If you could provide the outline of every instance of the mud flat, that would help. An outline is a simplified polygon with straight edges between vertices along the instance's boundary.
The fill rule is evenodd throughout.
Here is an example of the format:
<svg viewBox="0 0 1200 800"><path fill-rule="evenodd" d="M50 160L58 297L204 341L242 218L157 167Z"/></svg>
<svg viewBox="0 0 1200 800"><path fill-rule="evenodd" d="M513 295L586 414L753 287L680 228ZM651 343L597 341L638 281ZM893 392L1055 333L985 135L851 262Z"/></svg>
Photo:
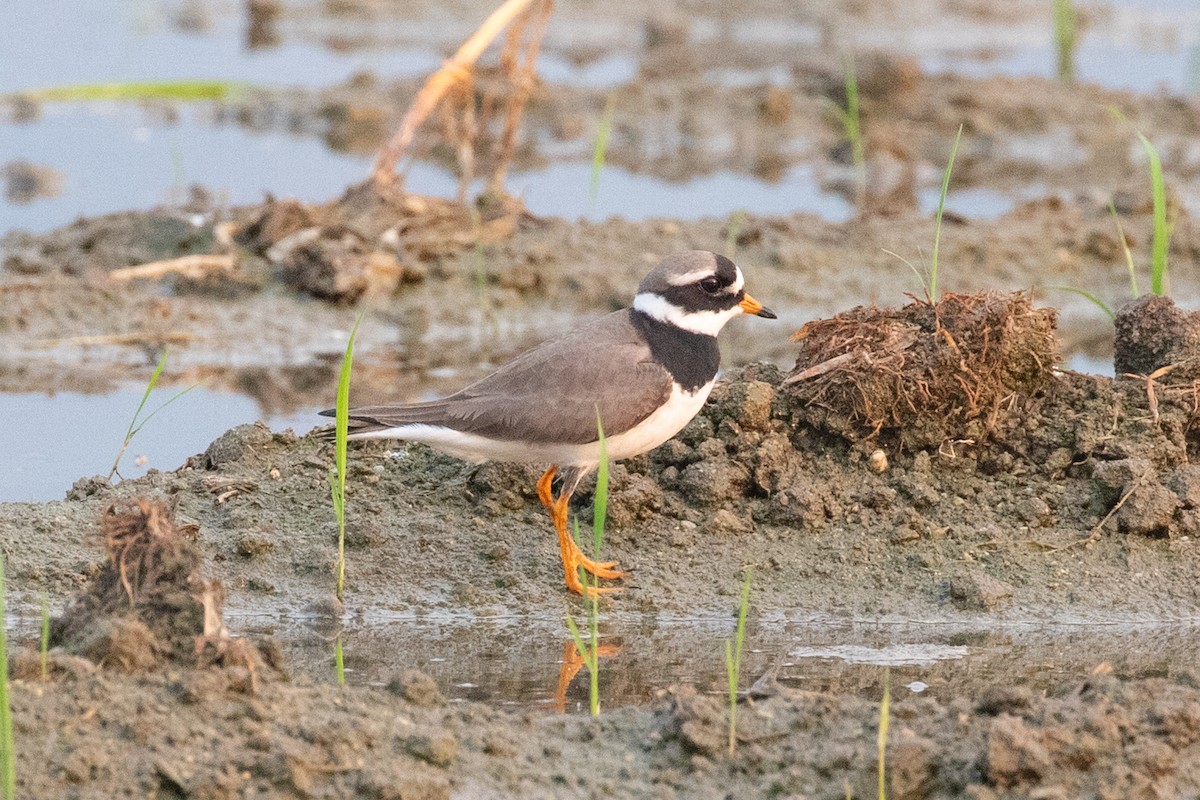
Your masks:
<svg viewBox="0 0 1200 800"><path fill-rule="evenodd" d="M614 468L607 554L637 568L623 593L604 603L606 636L623 638L652 671L654 660L635 643L638 618L729 620L742 564L755 565L754 613L760 631L798 617L994 627L1068 620L1079 626L1171 627L1189 637L1198 606L1196 431L1196 387L1187 377L1155 384L1153 407L1146 383L1053 370L1054 310L1034 307L1024 295L950 296L936 306L854 311L804 329L793 381L773 365L753 365L731 373L699 417L666 447ZM4 505L0 528L17 596L43 584L60 597L86 587L56 623L51 679L41 682L32 650L17 655L14 693L22 779L35 796L133 790L166 796L344 796L592 796L617 792L630 796L825 795L866 794L873 783L878 684L832 679L819 692L797 688L801 675L765 681L745 702L737 754L724 755L724 708L717 697L685 686L664 687L656 699L604 712L599 721L467 701L449 703L432 677L394 668L368 685L337 687L308 673L291 677L281 647L229 636L206 612L228 593L237 617L303 608L336 629L330 578L336 549L327 500L328 442L246 425L229 432L180 469L118 484L82 480L64 502ZM1189 660L1107 659L1094 650L1042 689L1030 687L1030 662L999 658L973 680L948 668L923 673L934 688L900 696L894 707L890 787L897 797L975 796L1184 796L1198 787L1192 752L1200 739L1200 698ZM527 619L533 629L565 613L553 541L532 497L532 473L508 466L469 467L416 445L394 452L373 443L352 451L348 588L351 610ZM141 566L142 574L183 582L170 601L147 599L114 576L128 557L113 549L113 512L149 504L171 519L187 569ZM906 401L873 418L867 382L882 373ZM976 404L970 411L944 393L919 393L952 373ZM470 628L444 641L442 653L472 653ZM162 630L127 619L164 613L171 622ZM83 625L69 623L82 607L100 614Z"/></svg>
<svg viewBox="0 0 1200 800"><path fill-rule="evenodd" d="M535 471L500 464L474 468L419 446L359 444L350 451L347 604L333 600L336 540L327 479L334 455L319 434L234 426L177 467L114 483L85 475L53 502L0 504L0 542L7 565L19 787L21 797L863 797L876 795L876 743L885 666L893 689L887 781L890 798L1174 798L1200 794L1200 467L1200 333L1189 270L1200 248L1187 204L1196 194L1198 109L1189 100L1032 78L930 75L903 53L864 52L858 60L868 159L860 188L827 101L843 102L840 49L722 34L725 5L698 4L697 21L617 14L612 33L578 62L637 51L634 77L616 87L544 81L533 95L513 167L532 171L586 156L609 97L618 119L609 165L671 182L727 172L771 184L801 169L845 214L746 214L568 222L495 195L466 206L363 183L324 203L277 198L232 207L199 188L184 206L86 217L47 233L6 232L0 242L0 390L17 393L108 390L145 380L165 347L172 347L165 382L247 393L269 414L329 406L347 330L361 309L354 402L411 399L449 391L583 317L626 305L642 275L665 254L694 247L731 253L743 268L753 294L781 314L779 324L729 325L724 379L694 422L656 452L613 466L606 555L633 569L621 593L602 603L601 718L579 712L585 693L564 620L583 606L563 591L555 539L534 495ZM327 89L253 91L209 109L215 121L321 137L337 149L373 152L418 83L363 74ZM1130 297L1122 236L1143 268L1151 234L1150 192L1134 127L1159 142L1172 195L1174 299ZM928 199L960 122L965 127L954 186L969 202L947 217L940 248L942 296L933 304L896 254L922 265L933 242ZM745 565L755 568L736 750L727 753L723 658ZM45 677L35 648L43 591L55 615ZM415 143L416 158L449 164L446 145L433 133ZM1112 322L1094 305L1057 287L1088 289L1118 309ZM758 19L787 18L792 7L768 1L749 10ZM1019 28L1044 9L1022 3L1001 20ZM282 36L308 37L303 16L282 15ZM348 685L334 685L333 646L341 638ZM1066 369L1068 356L1104 366L1107 376ZM592 488L583 486L575 510L587 524ZM871 20L850 11L833 14L849 30ZM32 410L9 424L37 429Z"/></svg>

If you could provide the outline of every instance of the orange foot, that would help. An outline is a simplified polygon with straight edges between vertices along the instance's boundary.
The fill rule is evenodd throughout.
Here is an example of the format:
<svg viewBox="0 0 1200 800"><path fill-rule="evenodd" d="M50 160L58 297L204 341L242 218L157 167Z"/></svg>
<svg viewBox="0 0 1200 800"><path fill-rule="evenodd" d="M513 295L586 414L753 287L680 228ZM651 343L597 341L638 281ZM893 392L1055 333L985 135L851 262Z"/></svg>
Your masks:
<svg viewBox="0 0 1200 800"><path fill-rule="evenodd" d="M625 572L617 568L618 562L612 561L597 562L587 557L582 551L572 537L567 536L567 542L571 551L570 558L576 565L577 569L582 568L597 578L608 579L619 579L625 577Z"/></svg>
<svg viewBox="0 0 1200 800"><path fill-rule="evenodd" d="M588 558L571 537L567 529L569 493L553 498L551 485L556 471L556 467L551 467L542 475L537 484L538 496L550 515L558 535L566 585L570 591L591 598L620 591L620 587L601 587L589 586L585 588L580 577L580 568L600 579L620 579L626 574L618 568L615 561L601 562Z"/></svg>
<svg viewBox="0 0 1200 800"><path fill-rule="evenodd" d="M555 709L560 712L565 712L566 706L566 696L569 685L582 668L585 662L573 641L568 641L564 643L562 660L554 697ZM600 642L598 650L598 657L605 658L617 655L621 650L621 645L616 643L608 643Z"/></svg>

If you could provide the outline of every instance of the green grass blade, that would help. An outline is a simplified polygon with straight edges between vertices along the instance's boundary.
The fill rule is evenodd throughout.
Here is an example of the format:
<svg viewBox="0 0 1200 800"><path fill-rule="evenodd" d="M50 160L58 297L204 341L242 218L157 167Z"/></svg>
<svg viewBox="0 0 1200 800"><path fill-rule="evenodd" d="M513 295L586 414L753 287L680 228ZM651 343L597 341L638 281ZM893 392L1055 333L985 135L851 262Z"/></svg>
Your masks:
<svg viewBox="0 0 1200 800"><path fill-rule="evenodd" d="M1131 289L1133 298L1139 297L1140 293L1138 287L1135 264L1132 252L1130 248L1114 203L1110 199L1109 210L1117 229L1120 242L1125 258L1131 284Z"/></svg>
<svg viewBox="0 0 1200 800"><path fill-rule="evenodd" d="M0 552L0 784L3 788L3 799L16 800L16 772L12 712L10 703L6 629L5 585L3 552Z"/></svg>
<svg viewBox="0 0 1200 800"><path fill-rule="evenodd" d="M737 697L737 693L740 680L739 671L736 665L736 658L734 654L734 646L732 640L726 639L724 643L725 649L725 659L727 674L729 711L728 745L727 752L731 756L735 753L736 745Z"/></svg>
<svg viewBox="0 0 1200 800"><path fill-rule="evenodd" d="M839 106L831 98L822 96L820 100L822 106L837 118L838 122L843 128L843 133L848 128L849 124L847 117L847 111Z"/></svg>
<svg viewBox="0 0 1200 800"><path fill-rule="evenodd" d="M329 475L329 480L331 492L331 499L335 516L335 520L344 520L344 498L341 493L338 481L336 468L330 470Z"/></svg>
<svg viewBox="0 0 1200 800"><path fill-rule="evenodd" d="M594 144L589 187L589 198L590 212L594 214L602 171L605 165L607 148L610 138L615 109L615 94L610 94L607 99Z"/></svg>
<svg viewBox="0 0 1200 800"><path fill-rule="evenodd" d="M880 708L878 737L877 741L878 755L878 800L886 800L886 748L890 716L890 670L885 667L883 686L883 696Z"/></svg>
<svg viewBox="0 0 1200 800"><path fill-rule="evenodd" d="M937 211L934 242L930 269L929 286L930 302L937 302L938 259L944 208L953 167L964 126L960 123L944 173Z"/></svg>
<svg viewBox="0 0 1200 800"><path fill-rule="evenodd" d="M860 119L858 87L853 52L846 57L845 80L845 88L847 100L847 107L844 121L845 131L852 148L852 159L860 178L865 162L864 148L860 128Z"/></svg>
<svg viewBox="0 0 1200 800"><path fill-rule="evenodd" d="M142 397L136 409L128 427L121 446L110 470L107 477L110 480L116 474L122 457L136 432L139 417L160 377L164 368L169 352L169 348L165 348L146 386Z"/></svg>
<svg viewBox="0 0 1200 800"><path fill-rule="evenodd" d="M151 419L158 413L179 399L193 390L203 385L205 381L201 380L180 391L165 401L139 422L132 432L131 438L137 434L144 426Z"/></svg>
<svg viewBox="0 0 1200 800"><path fill-rule="evenodd" d="M336 401L335 432L336 466L340 492L344 498L347 460L349 392L352 374L353 353L357 332L364 316L360 314L351 330L340 370Z"/></svg>
<svg viewBox="0 0 1200 800"><path fill-rule="evenodd" d="M725 646L726 664L729 695L729 715L728 752L732 757L736 748L737 693L739 688L746 619L748 611L752 577L752 566L746 566L740 601L735 637L733 643L726 639Z"/></svg>
<svg viewBox="0 0 1200 800"><path fill-rule="evenodd" d="M128 427L124 439L107 477L110 479L117 474L120 462L132 440L149 421L161 411L194 389L202 385L205 381L200 381L178 392L144 417L141 415L162 374L169 352L169 348L164 350L148 382Z"/></svg>
<svg viewBox="0 0 1200 800"><path fill-rule="evenodd" d="M566 617L567 625L572 637L573 643L580 657L584 659L585 664L589 663L588 647L584 641L576 623L568 610Z"/></svg>
<svg viewBox="0 0 1200 800"><path fill-rule="evenodd" d="M345 515L344 510L347 461L349 390L351 379L354 346L358 330L364 315L360 313L351 330L340 370L335 413L335 460L336 480L334 492L334 508L338 526L338 559L336 589L336 595L339 601L344 598L345 566Z"/></svg>
<svg viewBox="0 0 1200 800"><path fill-rule="evenodd" d="M909 267L909 268L917 278L926 295L929 295L929 283L926 275L923 275L912 262L900 255L892 251L886 249L882 249L883 252L896 258Z"/></svg>
<svg viewBox="0 0 1200 800"><path fill-rule="evenodd" d="M730 214L726 226L725 254L728 259L735 260L737 248L737 241L743 227L747 219L747 212L743 209L738 209Z"/></svg>
<svg viewBox="0 0 1200 800"><path fill-rule="evenodd" d="M589 707L592 717L598 717L600 712L599 691L599 632L598 628L599 612L599 594L594 594L587 599L589 638L590 645L579 651L589 672ZM586 595L590 579L594 587L599 586L599 578L591 577L581 565L578 572ZM574 531L576 544L582 546L579 524L577 518L574 522ZM597 545L597 559L599 545Z"/></svg>
<svg viewBox="0 0 1200 800"><path fill-rule="evenodd" d="M821 98L822 103L837 119L843 129L843 133L851 146L852 161L855 173L855 189L858 202L861 206L865 198L865 152L861 129L859 102L859 94L853 53L848 53L845 59L845 73L844 86L846 98L846 109L841 108L832 100L826 97Z"/></svg>
<svg viewBox="0 0 1200 800"><path fill-rule="evenodd" d="M1074 57L1077 40L1077 16L1072 0L1053 0L1053 17L1057 57L1057 69L1059 81L1069 84L1074 82Z"/></svg>
<svg viewBox="0 0 1200 800"><path fill-rule="evenodd" d="M590 599L590 607L589 614L591 641L591 649L588 661L589 677L589 703L591 715L597 718L600 714L599 673L598 663L599 655L598 606L599 600L598 595L593 595Z"/></svg>
<svg viewBox="0 0 1200 800"><path fill-rule="evenodd" d="M1151 273L1151 293L1162 296L1166 290L1168 248L1170 235L1168 227L1165 188L1161 161L1157 148L1140 132L1136 133L1148 157L1152 184L1153 210L1153 231Z"/></svg>
<svg viewBox="0 0 1200 800"><path fill-rule="evenodd" d="M334 655L337 686L345 686L344 656L342 637L339 635L335 641Z"/></svg>
<svg viewBox="0 0 1200 800"><path fill-rule="evenodd" d="M233 81L199 80L180 80L176 81L102 83L82 84L36 89L25 94L35 100L42 101L114 101L137 100L210 101L226 101L242 98L253 87L248 83Z"/></svg>
<svg viewBox="0 0 1200 800"><path fill-rule="evenodd" d="M1088 291L1077 287L1058 285L1045 287L1048 289L1073 293L1089 300L1102 310L1110 319L1115 321L1115 314L1112 308L1101 299L1095 295Z"/></svg>
<svg viewBox="0 0 1200 800"><path fill-rule="evenodd" d="M567 621L575 646L589 672L589 705L591 716L598 717L600 713L599 690L599 632L598 628L599 612L599 594L594 594L586 600L587 606L590 641L585 643L572 617L568 612ZM590 580L593 586L598 586L600 579L591 577L581 565L578 571L585 595L588 591ZM578 519L573 519L575 543L582 548L581 535ZM605 504L601 502L598 489L597 500L598 508Z"/></svg>
<svg viewBox="0 0 1200 800"><path fill-rule="evenodd" d="M598 559L602 548L607 510L609 482L609 469L607 443L602 422L597 411L597 427L599 447L599 461L596 486L594 508L593 542L594 548L593 558Z"/></svg>

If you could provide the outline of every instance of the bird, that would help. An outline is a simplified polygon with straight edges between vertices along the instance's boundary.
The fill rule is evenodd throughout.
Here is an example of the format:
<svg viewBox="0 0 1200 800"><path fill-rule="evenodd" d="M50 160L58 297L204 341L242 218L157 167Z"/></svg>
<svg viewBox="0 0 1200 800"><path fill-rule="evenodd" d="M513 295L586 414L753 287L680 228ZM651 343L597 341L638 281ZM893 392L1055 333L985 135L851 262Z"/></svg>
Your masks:
<svg viewBox="0 0 1200 800"><path fill-rule="evenodd" d="M580 481L600 464L602 427L608 458L615 461L649 452L677 434L698 414L717 380L720 358L717 335L727 322L743 313L776 320L776 314L746 293L743 273L729 258L707 251L684 251L667 256L641 281L630 307L606 315L533 347L482 379L442 399L417 403L349 408L348 440L391 439L419 442L471 463L494 461L549 465L536 483L537 496L549 514L557 534L567 590L589 596L617 591L618 587L583 586L579 569L605 580L621 579L625 574L614 561L595 561L586 557L567 530L568 504ZM556 473L561 481L558 496L552 492ZM319 412L325 416L336 416L336 409Z"/></svg>

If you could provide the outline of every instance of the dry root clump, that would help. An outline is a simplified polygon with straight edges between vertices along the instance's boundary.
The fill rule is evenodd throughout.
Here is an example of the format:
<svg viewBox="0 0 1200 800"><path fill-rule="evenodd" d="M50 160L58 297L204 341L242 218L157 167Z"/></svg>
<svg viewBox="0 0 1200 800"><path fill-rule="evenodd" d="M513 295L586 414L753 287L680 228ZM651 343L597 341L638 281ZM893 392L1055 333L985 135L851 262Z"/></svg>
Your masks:
<svg viewBox="0 0 1200 800"><path fill-rule="evenodd" d="M380 152L372 174L364 183L351 187L341 199L323 206L307 207L293 201L271 202L235 236L238 244L269 262L283 282L316 298L353 303L366 294L389 295L403 284L423 281L429 260L455 256L471 247L508 240L526 214L522 203L504 192L505 178L516 151L520 122L536 85L536 62L553 0L505 0L442 68L433 73L419 91L396 133ZM458 165L459 187L457 203L406 193L396 168L406 157L421 125L439 107L445 124L438 140L442 151L451 151ZM478 165L491 170L486 192L470 207L466 193ZM478 69L476 63L491 43L506 30L495 69Z"/></svg>
<svg viewBox="0 0 1200 800"><path fill-rule="evenodd" d="M302 293L333 302L355 302L366 295L388 296L405 284L419 283L426 278L428 262L454 256L478 244L495 244L511 237L525 213L518 202L500 201L473 209L456 202L406 193L399 186L377 186L369 182L351 187L341 199L325 205L307 206L293 200L268 201L259 213L234 235L239 245L267 262L281 281Z"/></svg>
<svg viewBox="0 0 1200 800"><path fill-rule="evenodd" d="M218 581L201 576L201 558L187 532L176 523L166 505L143 499L108 509L101 520L108 560L83 592L52 625L51 644L74 654L81 655L100 665L129 672L152 668L166 662L189 664L217 663L247 669L252 682L264 659L254 646L229 636L222 622L223 589Z"/></svg>
<svg viewBox="0 0 1200 800"><path fill-rule="evenodd" d="M522 223L531 219L520 200L505 193L505 177L518 149L519 124L536 85L536 61L553 0L505 0L447 63L425 82L394 136L381 151L371 175L331 203L310 206L294 201L267 200L261 210L240 220L214 227L213 251L145 263L114 274L113 280L157 279L169 276L180 287L208 292L233 293L260 288L272 277L296 290L324 300L351 304L368 295L388 297L406 284L424 281L430 261L455 257L473 247L507 241ZM441 110L443 133L431 135L422 155L450 157L458 164L459 190L456 202L406 193L396 168L408 155L420 127L437 108ZM466 193L480 165L490 171L486 192L468 206ZM495 68L477 68L477 60L502 31L506 31Z"/></svg>
<svg viewBox="0 0 1200 800"><path fill-rule="evenodd" d="M800 343L796 366L785 382L798 403L799 415L804 421L850 439L886 437L908 451L952 445L957 441L981 441L994 427L999 415L1045 386L1056 359L1056 312L1049 308L1034 308L1028 295L990 292L970 295L947 294L936 303L916 301L898 310L862 307L806 325L793 337Z"/></svg>

